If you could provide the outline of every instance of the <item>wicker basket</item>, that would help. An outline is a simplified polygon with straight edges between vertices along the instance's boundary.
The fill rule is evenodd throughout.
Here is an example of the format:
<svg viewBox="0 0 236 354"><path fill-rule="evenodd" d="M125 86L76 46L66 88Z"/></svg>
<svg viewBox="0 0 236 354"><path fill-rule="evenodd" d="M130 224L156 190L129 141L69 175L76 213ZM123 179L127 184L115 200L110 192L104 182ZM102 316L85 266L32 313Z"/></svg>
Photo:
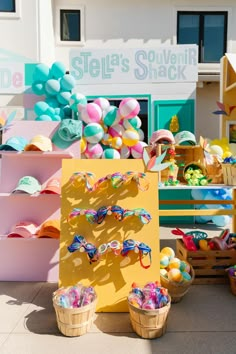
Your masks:
<svg viewBox="0 0 236 354"><path fill-rule="evenodd" d="M93 322L97 301L97 297L93 302L85 306L78 308L64 308L57 305L53 298L53 304L56 314L58 328L62 334L69 337L80 336L86 334L90 329Z"/></svg>
<svg viewBox="0 0 236 354"><path fill-rule="evenodd" d="M226 185L236 185L236 165L234 164L222 164L223 174L223 178L225 186Z"/></svg>
<svg viewBox="0 0 236 354"><path fill-rule="evenodd" d="M140 337L149 339L158 338L164 335L166 331L168 314L171 306L171 299L169 295L169 301L167 305L159 309L153 310L148 310L137 308L132 305L128 302L130 318L131 324L133 329Z"/></svg>
<svg viewBox="0 0 236 354"><path fill-rule="evenodd" d="M209 183L216 184L222 184L224 183L223 174L222 164L215 158L213 164L207 164L205 165L207 174L207 177L212 181Z"/></svg>
<svg viewBox="0 0 236 354"><path fill-rule="evenodd" d="M168 289L168 292L171 297L171 302L174 303L180 302L184 296L189 290L190 287L194 280L195 276L195 274L192 266L190 264L190 268L191 280L188 281L183 283L177 283L169 280L165 277L161 275L160 277L161 285L167 289Z"/></svg>
<svg viewBox="0 0 236 354"><path fill-rule="evenodd" d="M233 276L229 275L230 285L231 291L233 295L236 295L236 276Z"/></svg>

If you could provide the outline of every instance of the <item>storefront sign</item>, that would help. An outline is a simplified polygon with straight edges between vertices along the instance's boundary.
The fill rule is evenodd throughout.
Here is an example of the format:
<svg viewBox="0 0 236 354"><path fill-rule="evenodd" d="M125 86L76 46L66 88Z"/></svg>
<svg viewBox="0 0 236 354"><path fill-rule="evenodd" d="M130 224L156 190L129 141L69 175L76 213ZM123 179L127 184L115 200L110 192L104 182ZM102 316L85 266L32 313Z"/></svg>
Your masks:
<svg viewBox="0 0 236 354"><path fill-rule="evenodd" d="M163 46L155 48L123 49L78 49L70 51L70 72L76 80L77 85L86 84L100 84L123 83L153 83L176 82L196 82L198 79L198 47L195 45L178 45L174 46Z"/></svg>
<svg viewBox="0 0 236 354"><path fill-rule="evenodd" d="M24 63L9 63L5 61L0 62L0 94L14 94L21 93L25 90L24 83Z"/></svg>

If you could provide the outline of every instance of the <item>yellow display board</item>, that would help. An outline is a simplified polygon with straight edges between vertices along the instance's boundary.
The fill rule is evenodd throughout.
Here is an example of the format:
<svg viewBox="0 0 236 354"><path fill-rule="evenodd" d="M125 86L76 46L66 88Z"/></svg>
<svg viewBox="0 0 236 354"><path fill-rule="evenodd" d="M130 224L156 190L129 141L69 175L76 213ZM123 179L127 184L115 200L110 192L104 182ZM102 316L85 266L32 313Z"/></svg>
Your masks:
<svg viewBox="0 0 236 354"><path fill-rule="evenodd" d="M62 193L61 216L60 258L59 273L59 286L70 286L79 282L87 286L94 286L98 297L97 312L128 312L127 297L133 282L143 285L149 281L155 281L160 279L159 264L159 230L158 207L158 186L157 173L146 172L142 160L91 160L71 159L62 161ZM144 243L151 248L151 262L148 254L144 255L137 253L133 250L129 251L127 255L116 255L111 250L102 255L97 262L90 262L87 253L77 250L72 253L68 251L68 246L72 244L75 235L81 235L89 242L96 246L116 240L123 244L124 240L131 239ZM92 172L95 176L95 180L117 172L124 174L128 171L145 172L150 187L145 191L139 190L137 184L134 180L115 189L109 180L92 192L86 190L84 181L74 185L70 183L70 177L76 172ZM107 215L101 224L94 223L92 224L87 221L84 214L73 218L68 223L68 216L74 208L97 210L103 206L117 205L124 209L132 210L136 208L143 208L153 217L149 223L143 224L137 215L133 215L122 221L116 220L113 214ZM140 254L142 258L140 263ZM151 263L150 267L146 267Z"/></svg>

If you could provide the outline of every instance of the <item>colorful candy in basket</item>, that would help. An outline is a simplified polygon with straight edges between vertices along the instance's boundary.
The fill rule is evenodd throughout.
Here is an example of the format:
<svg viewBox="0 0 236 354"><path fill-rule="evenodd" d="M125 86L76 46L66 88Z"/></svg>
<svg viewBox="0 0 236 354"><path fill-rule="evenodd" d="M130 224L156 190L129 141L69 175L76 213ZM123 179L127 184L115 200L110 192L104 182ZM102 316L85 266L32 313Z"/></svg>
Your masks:
<svg viewBox="0 0 236 354"><path fill-rule="evenodd" d="M86 287L81 284L82 283L75 284L77 285L66 287L62 287L56 290L53 294L53 298L56 304L61 307L66 308L78 308L89 304L93 302L96 298L96 294L94 289L92 286Z"/></svg>
<svg viewBox="0 0 236 354"><path fill-rule="evenodd" d="M158 309L163 307L167 305L169 303L170 299L168 294L168 290L166 288L162 287L160 283L156 281L157 282L149 282L144 285L144 287L141 287L135 283L132 284L132 289L128 295L128 299L129 303L135 307L148 310Z"/></svg>

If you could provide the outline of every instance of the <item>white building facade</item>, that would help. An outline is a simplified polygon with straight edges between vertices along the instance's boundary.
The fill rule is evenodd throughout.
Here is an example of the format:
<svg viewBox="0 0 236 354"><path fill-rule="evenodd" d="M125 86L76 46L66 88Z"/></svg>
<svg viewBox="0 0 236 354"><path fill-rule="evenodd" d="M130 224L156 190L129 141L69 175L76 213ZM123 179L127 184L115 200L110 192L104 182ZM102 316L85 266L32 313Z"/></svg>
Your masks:
<svg viewBox="0 0 236 354"><path fill-rule="evenodd" d="M72 49L77 50L89 48L96 50L109 50L114 49L121 52L125 50L137 48L157 48L164 45L169 46L180 44L199 44L198 83L171 84L155 85L143 84L141 88L134 84L117 85L109 85L97 84L96 88L89 85L79 86L79 91L87 95L128 95L149 94L153 95L156 101L169 101L176 100L185 101L191 99L195 101L193 123L196 136L203 135L209 138L216 138L220 135L219 120L213 113L220 95L220 58L225 52L232 53L236 52L235 22L236 14L236 4L234 0L228 0L223 3L219 0L198 1L160 0L121 0L117 3L106 0L17 0L13 1L5 0L0 5L0 30L1 34L0 51L1 66L0 91L0 106L21 106L20 96L14 93L1 90L1 81L4 85L4 69L15 63L43 63L50 65L56 61L63 62L70 71L70 53ZM14 81L13 72L9 80ZM153 129L159 126L152 124Z"/></svg>

